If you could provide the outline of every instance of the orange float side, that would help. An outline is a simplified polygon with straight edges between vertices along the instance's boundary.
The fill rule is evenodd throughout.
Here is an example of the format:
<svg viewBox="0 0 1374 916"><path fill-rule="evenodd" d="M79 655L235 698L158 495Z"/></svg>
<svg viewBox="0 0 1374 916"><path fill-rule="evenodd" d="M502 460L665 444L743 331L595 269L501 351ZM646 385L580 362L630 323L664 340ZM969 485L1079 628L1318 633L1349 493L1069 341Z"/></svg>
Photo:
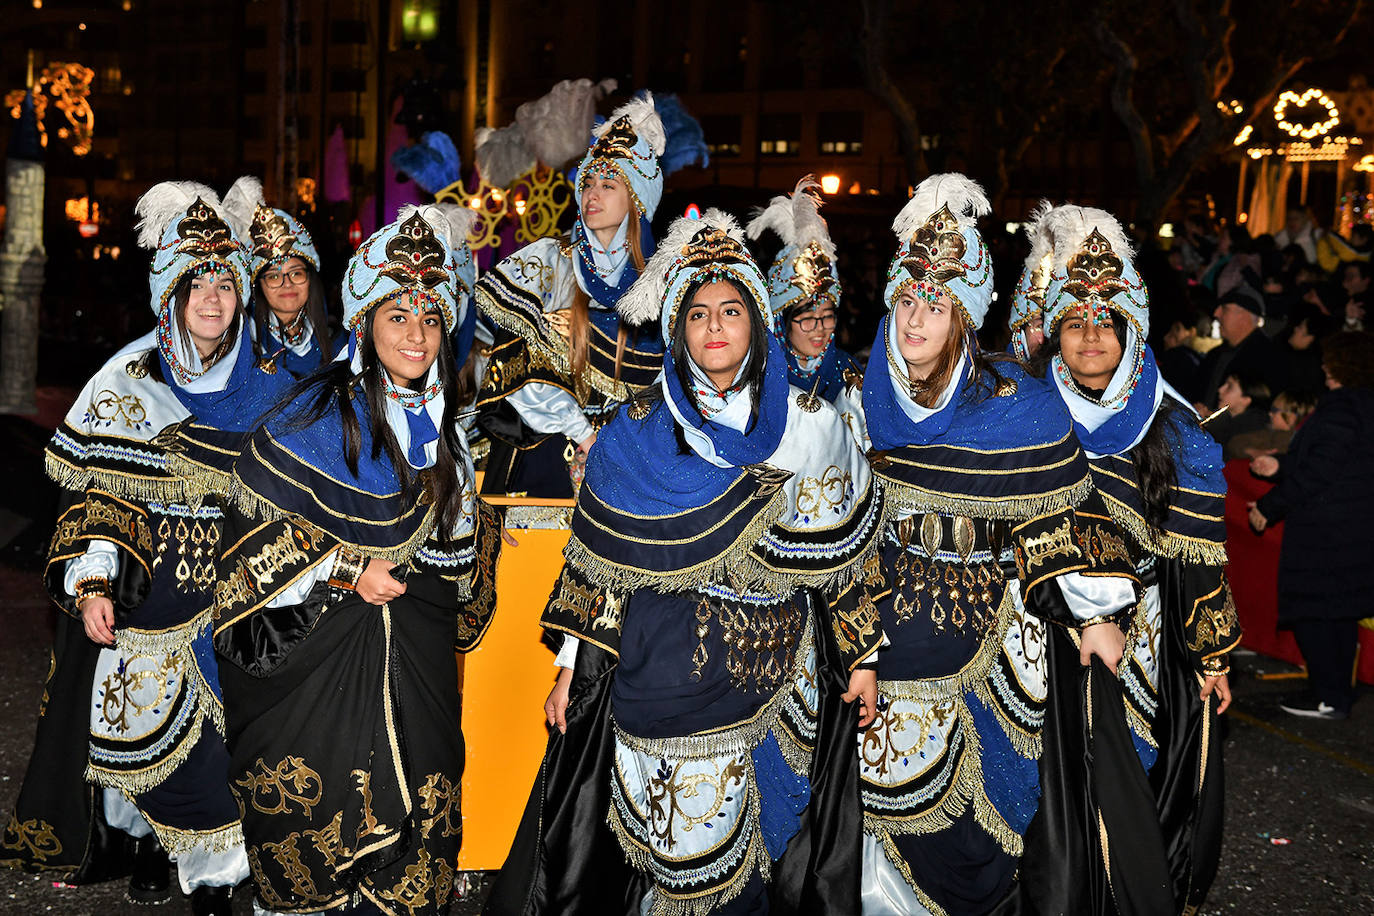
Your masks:
<svg viewBox="0 0 1374 916"><path fill-rule="evenodd" d="M562 552L570 536L566 529L524 529L511 531L519 546L504 545L497 568L497 607L491 624L478 647L462 659L462 728L466 745L466 764L462 779L463 838L457 868L467 871L499 869L505 860L545 750L547 733L542 707L556 676L552 654L541 642L539 620L563 563Z"/></svg>

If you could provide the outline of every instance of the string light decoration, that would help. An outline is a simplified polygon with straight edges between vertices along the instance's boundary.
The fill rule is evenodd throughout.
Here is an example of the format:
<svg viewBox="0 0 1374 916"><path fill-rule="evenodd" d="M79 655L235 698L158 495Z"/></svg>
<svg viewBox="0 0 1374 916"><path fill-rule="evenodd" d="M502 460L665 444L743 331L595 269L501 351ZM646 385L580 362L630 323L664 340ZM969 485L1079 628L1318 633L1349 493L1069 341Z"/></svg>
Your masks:
<svg viewBox="0 0 1374 916"><path fill-rule="evenodd" d="M49 142L45 116L50 103L64 116L56 131L57 136L68 143L76 156L85 156L91 149L94 126L94 114L89 102L90 87L94 76L94 70L77 63L54 62L43 68L34 82L31 90L14 90L6 94L4 102L12 118L20 118L24 97L32 91L35 117L41 145L45 148Z"/></svg>
<svg viewBox="0 0 1374 916"><path fill-rule="evenodd" d="M1322 90L1312 86L1300 94L1291 90L1287 90L1281 93L1273 108L1274 119L1279 128L1292 137L1310 140L1326 134L1340 123L1339 111L1334 101ZM1314 102L1324 112L1324 119L1308 124L1288 119L1290 107L1299 110L1304 109Z"/></svg>
<svg viewBox="0 0 1374 916"><path fill-rule="evenodd" d="M1233 141L1234 146L1241 146L1248 141L1253 132L1253 125L1245 125Z"/></svg>
<svg viewBox="0 0 1374 916"><path fill-rule="evenodd" d="M1347 159L1351 154L1351 148L1363 144L1362 137L1334 137L1326 136L1319 145L1305 141L1288 143L1280 146L1279 151L1288 162L1339 161Z"/></svg>

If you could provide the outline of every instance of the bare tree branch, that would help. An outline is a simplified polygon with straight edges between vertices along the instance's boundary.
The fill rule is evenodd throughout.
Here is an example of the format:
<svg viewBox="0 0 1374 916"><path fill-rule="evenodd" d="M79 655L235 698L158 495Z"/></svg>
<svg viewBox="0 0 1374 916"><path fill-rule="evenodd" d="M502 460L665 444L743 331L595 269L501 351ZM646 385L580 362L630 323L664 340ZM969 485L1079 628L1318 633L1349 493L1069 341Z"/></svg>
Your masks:
<svg viewBox="0 0 1374 916"><path fill-rule="evenodd" d="M1142 187L1154 180L1156 170L1152 134L1137 106L1134 97L1134 80L1139 64L1133 51L1107 24L1100 11L1094 18L1094 27L1099 40L1114 68L1115 73L1110 94L1112 107L1125 128L1130 140L1135 160L1137 173Z"/></svg>
<svg viewBox="0 0 1374 916"><path fill-rule="evenodd" d="M908 173L908 181L915 185L928 171L921 145L918 114L914 105L892 79L887 68L887 18L890 5L884 0L862 0L862 27L859 41L856 48L869 90L885 103L896 122L898 136Z"/></svg>

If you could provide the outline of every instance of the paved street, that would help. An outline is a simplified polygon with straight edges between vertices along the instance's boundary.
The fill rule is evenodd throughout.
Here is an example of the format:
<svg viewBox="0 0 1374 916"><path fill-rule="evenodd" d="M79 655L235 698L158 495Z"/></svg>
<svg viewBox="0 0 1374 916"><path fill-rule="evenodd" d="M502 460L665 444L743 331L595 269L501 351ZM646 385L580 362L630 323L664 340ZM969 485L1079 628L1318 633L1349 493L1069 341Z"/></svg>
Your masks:
<svg viewBox="0 0 1374 916"><path fill-rule="evenodd" d="M1205 913L1267 913L1368 914L1374 910L1374 695L1365 695L1347 722L1330 723L1291 719L1276 708L1280 697L1294 689L1294 681L1259 681L1256 670L1281 671L1287 666L1258 656L1246 656L1234 661L1236 702L1226 719L1227 839L1219 875ZM0 460L0 478L7 483L0 497L0 592L3 596L5 638L0 642L0 812L10 810L29 754L42 680L48 668L52 613L37 576L50 518L52 494L38 478L41 446L47 434L31 423L0 416L0 433L11 446ZM86 888L53 888L51 880L0 869L0 914L147 914L150 910L126 902L122 882ZM154 911L169 914L190 913L189 905L179 897ZM248 892L237 896L234 913L251 914ZM454 906L455 915L478 912L476 900ZM512 794L523 800L527 787L511 786Z"/></svg>

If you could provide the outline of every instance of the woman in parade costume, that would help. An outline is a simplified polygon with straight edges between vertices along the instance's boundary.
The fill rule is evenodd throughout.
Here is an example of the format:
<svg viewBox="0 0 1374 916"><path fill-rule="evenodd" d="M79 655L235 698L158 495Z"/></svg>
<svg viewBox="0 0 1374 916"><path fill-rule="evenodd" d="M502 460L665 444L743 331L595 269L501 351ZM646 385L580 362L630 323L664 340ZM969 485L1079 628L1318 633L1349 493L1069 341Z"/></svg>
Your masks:
<svg viewBox="0 0 1374 916"><path fill-rule="evenodd" d="M1045 726L1041 811L1028 832L1016 900L1006 911L1141 914L1196 912L1215 874L1220 848L1222 790L1221 743L1216 737L1216 716L1230 704L1226 655L1241 634L1225 575L1224 484L1220 451L1182 398L1162 379L1146 340L1149 329L1148 294L1132 262L1130 245L1116 220L1101 210L1064 205L1045 217L1054 264L1045 300L1048 337L1040 359L1050 385L1068 407L1098 492L1125 541L1113 547L1126 553L1144 588L1139 605L1103 628L1125 643L1116 678L1095 679L1072 664L1076 648L1062 639L1051 642L1052 702Z"/></svg>
<svg viewBox="0 0 1374 916"><path fill-rule="evenodd" d="M1009 352L1024 362L1033 359L1044 342L1044 298L1051 272L1049 240L1044 230L1044 217L1052 209L1048 201L1042 201L1032 212L1025 225L1025 231L1031 246L1023 270L1012 299L1009 321L1011 337Z"/></svg>
<svg viewBox="0 0 1374 916"><path fill-rule="evenodd" d="M875 475L885 487L883 567L890 589L879 602L883 632L891 644L878 653L878 718L859 737L864 832L864 913L986 913L1003 899L1014 875L1026 826L1036 809L1038 756L1047 685L1044 653L1048 628L1081 632L1083 663L1114 652L1095 623L1135 602L1135 582L1124 556L1105 551L1113 526L1093 504L1088 468L1062 404L1014 360L979 352L974 334L989 308L993 286L990 259L975 222L990 209L980 187L960 174L928 177L892 224L900 243L884 292L890 311L881 323L865 375L863 398Z"/></svg>
<svg viewBox="0 0 1374 916"><path fill-rule="evenodd" d="M834 343L841 291L834 244L820 215L819 183L810 175L799 181L793 194L774 197L767 208L759 211L746 229L750 239L757 239L768 229L782 238L784 245L767 274L775 329L787 360L789 382L836 405L861 447L866 447L861 404L862 375L853 358Z"/></svg>
<svg viewBox="0 0 1374 916"><path fill-rule="evenodd" d="M324 285L320 277L321 261L308 230L293 216L282 210L267 207L263 199L261 181L246 175L238 180L224 197L224 210L239 237L247 244L251 261L253 288L251 311L254 348L266 371L273 363L282 366L294 377L308 375L333 356Z"/></svg>
<svg viewBox="0 0 1374 916"><path fill-rule="evenodd" d="M747 253L734 219L712 209L699 221L680 219L619 307L627 321L644 322L657 313L666 353L661 385L637 398L603 429L580 491L565 565L542 620L551 633L569 634L560 660L566 665L546 712L557 727L511 853L487 908L488 913L648 913L663 916L757 912L856 912L858 905L858 820L853 732L858 710L845 702L861 696L865 721L872 715L874 674L859 668L881 642L871 591L877 590L878 499L865 461L836 411L817 396L788 385L784 356L773 334L767 283Z"/></svg>
<svg viewBox="0 0 1374 916"><path fill-rule="evenodd" d="M208 189L189 183L162 183L138 201L140 243L154 251L150 282L158 328L117 355L87 384L47 449L47 472L62 487L62 504L45 577L49 591L62 611L33 759L2 847L10 864L62 872L65 880L81 882L119 873L119 830L138 838L131 894L137 900L165 899L167 891L165 848L177 862L181 885L198 913L228 913L230 888L248 874L237 807L225 781L228 759L221 735L224 722L210 633L214 551L221 535L221 511L168 465L173 430L184 429L210 450L229 454L281 391L279 378L257 371L240 302L249 285L248 260Z"/></svg>
<svg viewBox="0 0 1374 916"><path fill-rule="evenodd" d="M294 400L259 427L233 466L232 497L216 589L215 649L220 654L231 759L228 779L240 801L258 912L317 912L365 902L386 914L446 912L461 833L459 789L463 760L454 651L474 647L490 619L497 530L475 498L473 474L451 394L456 365L450 337L468 303L457 298L451 228L436 207L409 208L363 243L350 263L343 289L348 346L335 363L297 385Z"/></svg>
<svg viewBox="0 0 1374 916"><path fill-rule="evenodd" d="M572 475L579 476L597 429L609 419L617 406L653 383L662 366L662 345L652 328L635 329L622 322L614 307L655 249L649 223L662 195L664 177L658 157L664 153L666 137L650 96L629 102L593 131L596 137L577 170L578 216L570 237L541 239L512 254L485 274L478 285L477 302L485 317L500 329L478 398L480 422L493 440L483 490L551 497L572 496Z"/></svg>

